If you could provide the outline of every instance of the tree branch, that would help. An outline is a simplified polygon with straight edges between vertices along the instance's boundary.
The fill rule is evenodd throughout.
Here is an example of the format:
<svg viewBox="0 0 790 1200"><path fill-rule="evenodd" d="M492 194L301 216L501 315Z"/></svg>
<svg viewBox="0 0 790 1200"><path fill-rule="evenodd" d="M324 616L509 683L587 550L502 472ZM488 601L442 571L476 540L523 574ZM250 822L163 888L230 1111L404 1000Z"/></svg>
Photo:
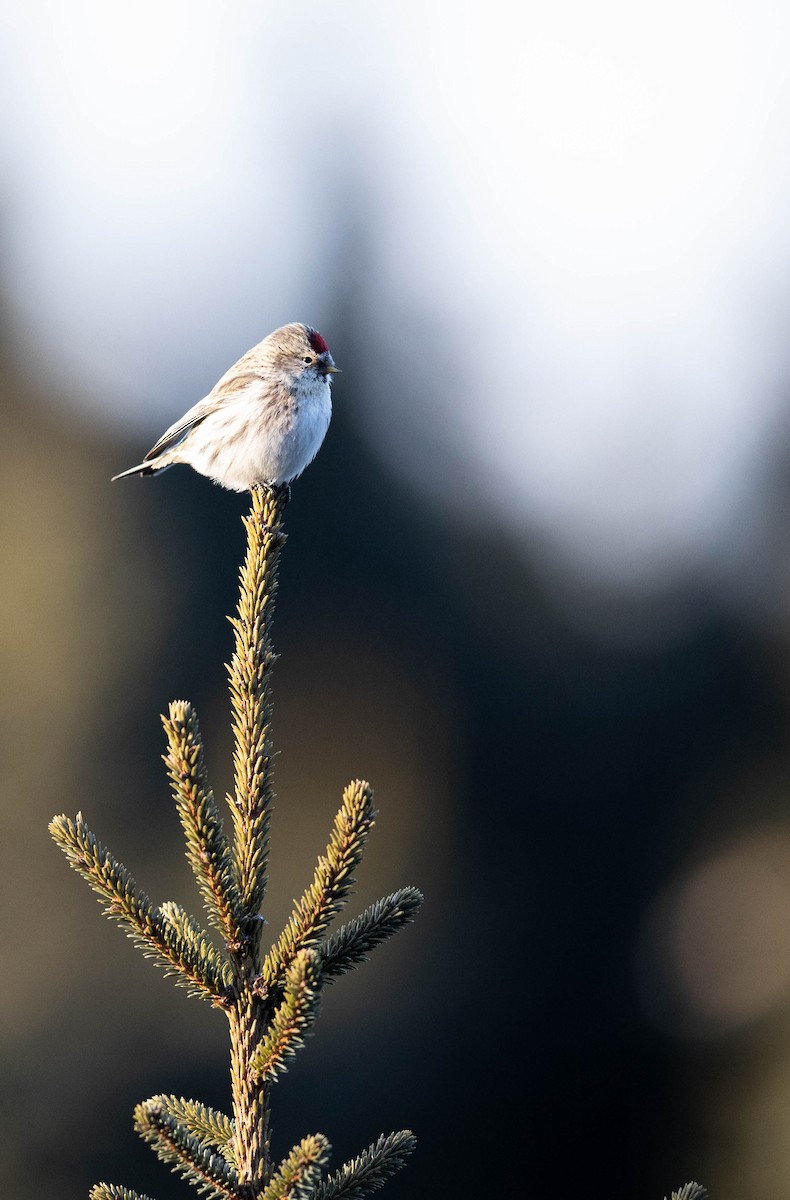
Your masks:
<svg viewBox="0 0 790 1200"><path fill-rule="evenodd" d="M406 1160L416 1147L416 1139L410 1131L406 1130L381 1137L358 1156L347 1163L318 1187L310 1200L358 1200L382 1186L390 1176L405 1165Z"/></svg>
<svg viewBox="0 0 790 1200"><path fill-rule="evenodd" d="M319 1001L320 985L320 959L316 950L301 950L287 968L284 998L274 1014L264 1037L251 1057L250 1067L254 1075L263 1080L272 1081L277 1079L279 1073L286 1070L285 1062L296 1054L297 1050L304 1045L303 1035L315 1018Z"/></svg>
<svg viewBox="0 0 790 1200"><path fill-rule="evenodd" d="M135 1129L153 1147L159 1158L200 1190L217 1200L236 1200L239 1188L236 1172L222 1155L215 1153L196 1137L159 1102L159 1098L154 1098L137 1106L135 1110Z"/></svg>
<svg viewBox="0 0 790 1200"><path fill-rule="evenodd" d="M242 907L233 869L233 859L216 804L207 780L202 742L197 717L192 706L186 701L173 701L169 707L169 715L162 718L168 742L168 753L164 756L186 841L186 855L194 874L211 921L222 933L227 943L234 944L239 938Z"/></svg>
<svg viewBox="0 0 790 1200"><path fill-rule="evenodd" d="M330 1149L327 1139L321 1133L304 1138L283 1161L262 1194L261 1200L311 1200L320 1181L321 1168L327 1161Z"/></svg>
<svg viewBox="0 0 790 1200"><path fill-rule="evenodd" d="M376 902L356 918L340 927L320 948L322 976L324 981L331 982L366 960L373 949L413 920L423 901L423 895L415 887L406 887Z"/></svg>
<svg viewBox="0 0 790 1200"><path fill-rule="evenodd" d="M366 838L374 822L373 793L367 781L355 780L345 788L342 805L335 819L332 834L324 856L319 858L313 882L296 905L281 936L266 957L262 972L264 985L269 988L282 985L287 967L299 950L316 946L331 920L339 912L354 884L354 873L359 863Z"/></svg>
<svg viewBox="0 0 790 1200"><path fill-rule="evenodd" d="M73 822L64 815L54 818L49 827L53 838L65 853L70 864L108 904L104 912L125 926L130 937L146 955L156 958L168 974L180 973L178 982L222 1007L227 1006L227 990L232 982L231 970L205 935L183 936L139 888L130 873L93 835L80 813Z"/></svg>

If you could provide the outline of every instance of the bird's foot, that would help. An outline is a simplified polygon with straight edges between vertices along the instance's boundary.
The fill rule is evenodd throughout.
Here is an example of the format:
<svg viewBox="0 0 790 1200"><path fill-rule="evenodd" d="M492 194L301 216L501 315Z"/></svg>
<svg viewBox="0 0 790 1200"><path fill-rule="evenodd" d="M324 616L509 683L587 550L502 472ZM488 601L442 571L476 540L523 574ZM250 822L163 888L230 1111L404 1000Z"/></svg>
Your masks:
<svg viewBox="0 0 790 1200"><path fill-rule="evenodd" d="M291 499L291 488L289 483L275 484L264 482L257 482L252 484L250 490L255 491L268 492L272 498L281 502L283 508L287 507Z"/></svg>

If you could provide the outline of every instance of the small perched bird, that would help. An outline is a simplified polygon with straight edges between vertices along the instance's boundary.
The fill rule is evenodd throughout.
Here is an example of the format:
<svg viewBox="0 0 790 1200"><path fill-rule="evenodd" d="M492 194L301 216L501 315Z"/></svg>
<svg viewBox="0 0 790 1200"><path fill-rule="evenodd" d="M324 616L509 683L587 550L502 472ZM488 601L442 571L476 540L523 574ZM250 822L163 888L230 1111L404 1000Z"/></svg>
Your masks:
<svg viewBox="0 0 790 1200"><path fill-rule="evenodd" d="M283 485L296 478L315 457L326 435L331 416L330 376L338 371L324 338L316 330L298 322L276 329L235 363L206 397L198 402L168 429L138 465L114 477L155 474L175 464L184 462L229 490L245 491L257 484Z"/></svg>

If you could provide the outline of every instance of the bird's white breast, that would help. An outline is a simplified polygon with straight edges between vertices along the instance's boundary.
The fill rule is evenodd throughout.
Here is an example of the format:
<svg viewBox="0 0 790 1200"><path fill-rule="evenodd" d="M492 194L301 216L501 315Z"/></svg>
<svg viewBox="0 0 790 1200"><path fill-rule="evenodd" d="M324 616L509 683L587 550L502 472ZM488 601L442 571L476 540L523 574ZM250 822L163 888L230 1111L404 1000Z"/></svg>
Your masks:
<svg viewBox="0 0 790 1200"><path fill-rule="evenodd" d="M289 428L284 432L279 449L280 478L271 482L287 482L299 475L316 455L327 433L332 413L330 383L326 377L316 377L302 381L293 391L293 412Z"/></svg>
<svg viewBox="0 0 790 1200"><path fill-rule="evenodd" d="M281 484L295 479L315 457L326 435L332 412L330 385L326 377L311 376L284 389L281 402L262 396L260 383L256 381L194 429L179 449L179 459L190 463L196 470L235 490L242 491L257 483Z"/></svg>

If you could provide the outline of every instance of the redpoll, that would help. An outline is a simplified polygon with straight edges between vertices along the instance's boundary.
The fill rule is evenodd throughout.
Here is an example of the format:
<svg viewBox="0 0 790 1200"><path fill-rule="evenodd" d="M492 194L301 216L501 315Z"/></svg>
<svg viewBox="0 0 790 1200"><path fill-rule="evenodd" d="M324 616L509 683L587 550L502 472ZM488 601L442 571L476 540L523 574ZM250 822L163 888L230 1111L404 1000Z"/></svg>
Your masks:
<svg viewBox="0 0 790 1200"><path fill-rule="evenodd" d="M177 463L186 463L224 487L241 492L257 484L283 485L296 478L315 457L325 437L331 417L330 376L338 371L321 333L301 323L291 323L276 330L246 353L219 381L209 394L185 413L163 435L140 464L116 476L115 480L133 474L154 474Z"/></svg>

